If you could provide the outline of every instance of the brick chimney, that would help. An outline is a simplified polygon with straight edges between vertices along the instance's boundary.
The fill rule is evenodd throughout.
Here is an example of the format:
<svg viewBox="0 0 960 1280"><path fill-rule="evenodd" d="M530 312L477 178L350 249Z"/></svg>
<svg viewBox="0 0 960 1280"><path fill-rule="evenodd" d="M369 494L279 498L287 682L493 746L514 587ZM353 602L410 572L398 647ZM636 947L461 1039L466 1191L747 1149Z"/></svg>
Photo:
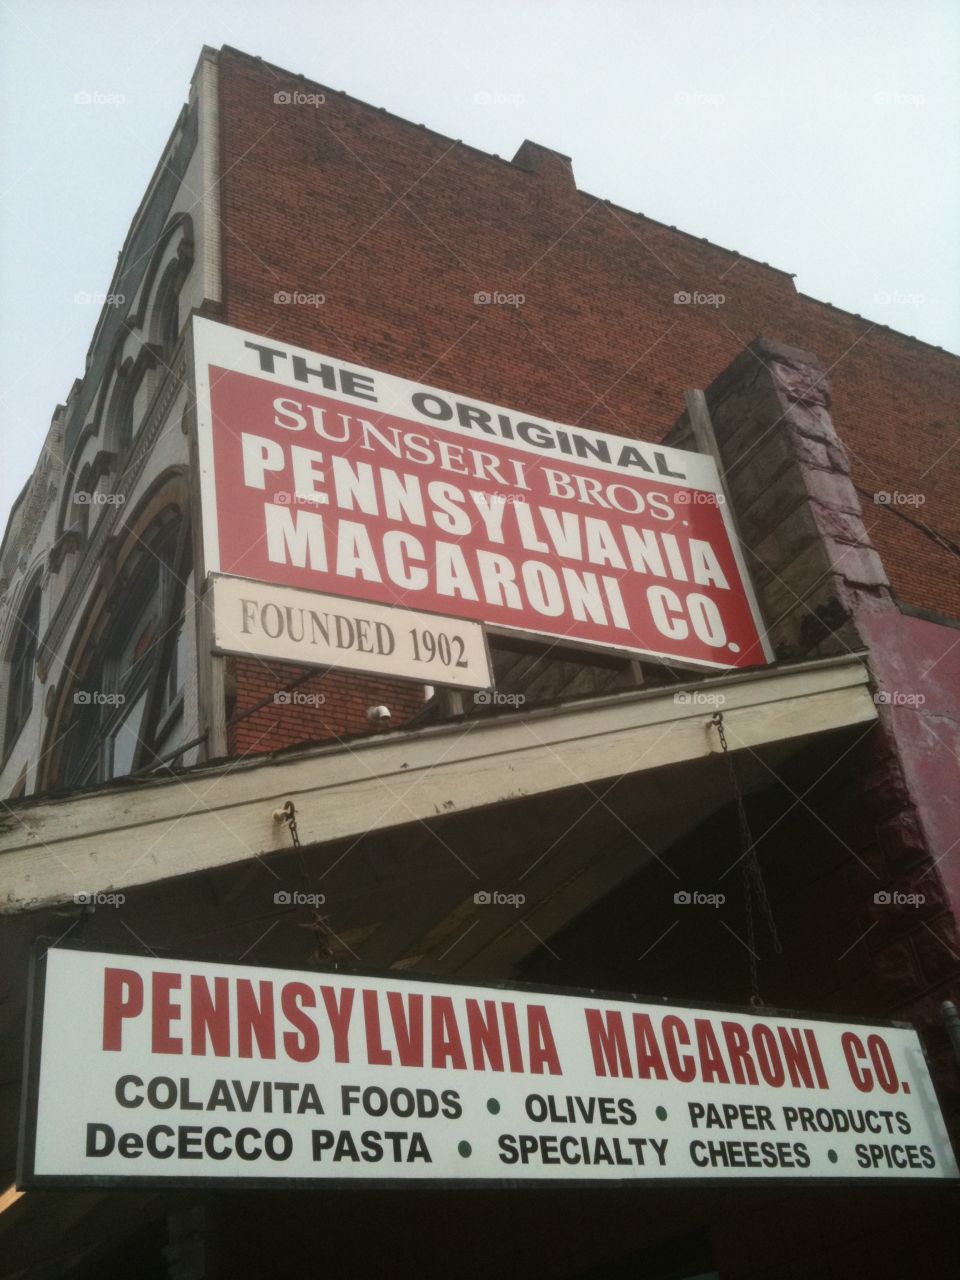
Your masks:
<svg viewBox="0 0 960 1280"><path fill-rule="evenodd" d="M512 163L536 176L539 182L557 194L568 194L576 191L576 185L572 168L571 158L529 140L524 140L513 159Z"/></svg>

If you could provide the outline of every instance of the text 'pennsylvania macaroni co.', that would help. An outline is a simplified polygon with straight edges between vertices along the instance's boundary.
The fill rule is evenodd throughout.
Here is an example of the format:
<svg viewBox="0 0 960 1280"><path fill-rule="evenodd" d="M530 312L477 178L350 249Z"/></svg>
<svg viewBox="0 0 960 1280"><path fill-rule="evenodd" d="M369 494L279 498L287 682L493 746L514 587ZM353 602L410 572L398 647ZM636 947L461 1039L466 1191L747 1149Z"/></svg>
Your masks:
<svg viewBox="0 0 960 1280"><path fill-rule="evenodd" d="M96 953L57 947L37 967L20 1183L256 1180L661 1180L772 1178L944 1179L958 1174L917 1035L912 1029L642 1004L619 998L298 971Z"/></svg>
<svg viewBox="0 0 960 1280"><path fill-rule="evenodd" d="M711 457L541 420L197 319L194 352L206 571L537 634L714 667L749 666L769 660L715 466ZM292 629L296 640L325 623L308 609L288 609L285 623L259 618L252 606L243 627Z"/></svg>

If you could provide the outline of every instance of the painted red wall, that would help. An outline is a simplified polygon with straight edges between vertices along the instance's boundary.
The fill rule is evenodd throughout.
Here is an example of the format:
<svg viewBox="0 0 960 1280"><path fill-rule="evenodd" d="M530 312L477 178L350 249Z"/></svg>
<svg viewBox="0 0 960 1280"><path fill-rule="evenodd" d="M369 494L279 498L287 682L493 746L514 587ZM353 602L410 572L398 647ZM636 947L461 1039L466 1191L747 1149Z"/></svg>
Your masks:
<svg viewBox="0 0 960 1280"><path fill-rule="evenodd" d="M860 624L870 643L871 665L877 680L881 717L898 746L907 786L930 850L956 916L960 920L960 628L944 626L919 618L886 611L865 616Z"/></svg>

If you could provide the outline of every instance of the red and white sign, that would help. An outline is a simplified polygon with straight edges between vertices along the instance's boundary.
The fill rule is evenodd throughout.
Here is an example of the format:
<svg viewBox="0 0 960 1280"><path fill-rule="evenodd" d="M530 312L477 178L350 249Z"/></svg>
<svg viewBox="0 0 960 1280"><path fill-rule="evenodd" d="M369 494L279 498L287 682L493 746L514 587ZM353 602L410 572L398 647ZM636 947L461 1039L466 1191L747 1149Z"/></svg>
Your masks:
<svg viewBox="0 0 960 1280"><path fill-rule="evenodd" d="M839 1180L923 1182L957 1178L957 1168L917 1034L907 1025L846 1023L772 1012L703 1010L600 995L423 981L392 974L369 976L96 952L51 948L39 966L31 1013L19 1185L118 1185L392 1181L726 1181Z"/></svg>
<svg viewBox="0 0 960 1280"><path fill-rule="evenodd" d="M711 457L538 419L195 318L195 364L206 571L468 620L579 644L612 648L696 666L745 667L771 660Z"/></svg>

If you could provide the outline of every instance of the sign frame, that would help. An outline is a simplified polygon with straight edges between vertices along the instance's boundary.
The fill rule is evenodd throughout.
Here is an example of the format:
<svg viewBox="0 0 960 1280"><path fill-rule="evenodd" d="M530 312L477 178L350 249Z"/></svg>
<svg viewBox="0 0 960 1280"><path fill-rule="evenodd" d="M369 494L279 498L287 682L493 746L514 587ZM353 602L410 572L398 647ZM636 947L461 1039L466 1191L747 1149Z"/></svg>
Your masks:
<svg viewBox="0 0 960 1280"><path fill-rule="evenodd" d="M465 1177L409 1178L387 1176L378 1178L325 1176L320 1178L117 1175L34 1174L41 1063L46 961L50 950L131 957L131 951L109 946L89 946L67 939L49 945L37 940L30 953L19 1132L15 1186L21 1190L70 1187L107 1189L286 1190L317 1190L321 1187L362 1189L499 1190L586 1188L690 1189L771 1188L879 1188L922 1192L937 1187L960 1187L960 1175L934 1178L784 1176L703 1177L656 1178L642 1173L624 1178L495 1178ZM481 990L598 999L757 1018L757 1008L703 1001L676 1000L595 988L565 987L504 981L473 981L463 984L433 975L404 972L396 978L444 987L464 985ZM944 1113L927 1051L917 1028L908 1021L821 1014L764 1006L763 1015L842 1025L914 1031L940 1116ZM157 959L188 963L219 963L253 971L267 968L301 974L307 972L300 966L209 957L201 959L176 950L163 952ZM337 977L383 980L385 972L343 967L329 971ZM947 1141L956 1161L957 1154L948 1131Z"/></svg>
<svg viewBox="0 0 960 1280"><path fill-rule="evenodd" d="M656 483L713 493L719 497L719 514L729 552L737 571L744 604L754 628L761 657L749 665L695 658L619 642L616 638L600 640L581 635L511 624L508 619L474 618L491 636L501 635L560 648L660 664L696 672L734 672L770 665L775 657L726 494L724 481L711 454L559 422L536 414L534 422L551 431L574 431L622 446L629 444L694 460L699 474L682 485L658 474ZM221 564L216 469L214 457L212 388L209 371L216 363L216 355L203 347L216 343L218 330L254 344L275 343L279 349L304 359L333 361L338 369L365 379L372 375L382 380L389 397L396 397L398 387L441 397L457 397L461 393L437 387L305 348L281 337L265 337L209 317L194 316L189 342L195 403L196 489L200 513L198 547L202 554L203 575L250 577L248 573L225 570ZM444 421L421 422L405 404L376 405L342 390L326 393L361 412L391 414L443 439L469 444L473 437L450 428ZM295 390L291 381L273 374L232 367L230 372L261 380L288 391ZM525 411L470 398L477 407L523 419ZM581 458L572 462L601 469L624 479L627 473L614 465ZM505 448L528 449L520 440L498 440ZM421 612L454 618L450 611L421 608ZM322 594L364 601L324 587ZM320 394L317 388L303 385L298 390ZM530 447L531 457L546 457Z"/></svg>

